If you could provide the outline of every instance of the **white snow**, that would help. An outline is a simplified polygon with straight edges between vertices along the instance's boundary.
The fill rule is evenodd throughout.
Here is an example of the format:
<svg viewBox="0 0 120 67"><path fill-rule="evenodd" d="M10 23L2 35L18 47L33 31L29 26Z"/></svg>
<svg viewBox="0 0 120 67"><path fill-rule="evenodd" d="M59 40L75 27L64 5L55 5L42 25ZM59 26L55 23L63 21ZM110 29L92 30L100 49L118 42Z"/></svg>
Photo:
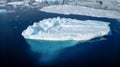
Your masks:
<svg viewBox="0 0 120 67"><path fill-rule="evenodd" d="M53 5L45 7L44 7L41 9L39 10L43 11L53 13L65 14L69 15L70 14L83 15L97 17L103 17L112 18L116 18L116 19L120 18L120 13L116 11L112 11L99 9L91 8L83 6L79 6L65 5Z"/></svg>
<svg viewBox="0 0 120 67"><path fill-rule="evenodd" d="M44 0L35 0L35 2L42 2L46 0Z"/></svg>
<svg viewBox="0 0 120 67"><path fill-rule="evenodd" d="M24 1L16 1L14 2L9 2L6 4L11 5L16 5L14 6L19 5L24 5Z"/></svg>
<svg viewBox="0 0 120 67"><path fill-rule="evenodd" d="M40 23L35 23L32 25L28 26L28 28L22 32L22 35L27 39L43 40L61 41L68 40L80 41L89 40L93 38L100 37L106 35L108 35L110 31L109 23L105 22L97 21L88 20L84 21L73 19L68 18L64 18L56 17L58 18L53 18L45 19L39 22Z"/></svg>
<svg viewBox="0 0 120 67"><path fill-rule="evenodd" d="M66 0L67 2L67 4L72 5L84 6L91 7L99 9L112 10L120 12L120 0Z"/></svg>
<svg viewBox="0 0 120 67"><path fill-rule="evenodd" d="M56 3L54 2L62 3L64 1L62 0L35 0L35 2L39 2L39 3L43 2L47 2L49 4Z"/></svg>

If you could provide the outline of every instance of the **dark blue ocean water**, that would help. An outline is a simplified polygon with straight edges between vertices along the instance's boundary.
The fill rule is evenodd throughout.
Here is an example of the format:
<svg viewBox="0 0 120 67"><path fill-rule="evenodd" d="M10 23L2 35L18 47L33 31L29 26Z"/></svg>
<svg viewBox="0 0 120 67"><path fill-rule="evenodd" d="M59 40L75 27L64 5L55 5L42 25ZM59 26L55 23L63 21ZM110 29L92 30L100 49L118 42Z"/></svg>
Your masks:
<svg viewBox="0 0 120 67"><path fill-rule="evenodd" d="M116 19L108 18L102 18L86 16L74 15L65 15L49 13L41 12L36 10L22 11L19 10L14 13L0 14L0 65L1 65L0 67L4 65L4 67L7 66L7 67L11 66L22 67L59 67L78 67L82 66L83 67L87 66L91 67L92 64L92 66L101 67L108 67L106 66L113 67L117 67L115 66L119 65L120 47L120 21L119 23ZM83 20L96 20L110 22L110 26L113 34L108 37L107 36L107 40L96 41L92 42L87 42L79 44L73 47L68 48L63 51L55 61L55 62L48 64L44 65L38 62L37 59L38 56L30 50L30 46L26 43L25 39L22 37L21 32L25 29L26 29L28 25L32 25L35 22L37 22L45 18L59 17L57 16Z"/></svg>

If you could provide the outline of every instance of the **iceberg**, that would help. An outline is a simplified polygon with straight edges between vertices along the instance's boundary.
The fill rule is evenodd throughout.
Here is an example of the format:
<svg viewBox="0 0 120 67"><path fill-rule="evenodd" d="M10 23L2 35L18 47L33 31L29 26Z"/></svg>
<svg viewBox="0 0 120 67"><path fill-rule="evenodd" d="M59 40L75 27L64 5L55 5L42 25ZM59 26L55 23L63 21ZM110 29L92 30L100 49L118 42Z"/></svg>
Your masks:
<svg viewBox="0 0 120 67"><path fill-rule="evenodd" d="M38 53L42 54L41 61L49 61L53 59L58 55L61 50L66 48L69 47L75 46L77 44L81 42L84 42L90 40L94 38L101 37L107 35L109 35L110 31L109 22L96 21L90 20L86 20L84 21L75 19L67 18L62 18L58 17L56 18L51 18L45 19L37 23L36 22L32 25L28 26L27 29L25 29L22 33L22 35L26 40L30 46L32 51Z"/></svg>
<svg viewBox="0 0 120 67"><path fill-rule="evenodd" d="M16 1L12 2L9 2L6 4L11 5L24 5L24 1Z"/></svg>
<svg viewBox="0 0 120 67"><path fill-rule="evenodd" d="M18 6L20 6L25 5L24 1L15 1L13 2L8 2L7 5L12 6L15 8Z"/></svg>
<svg viewBox="0 0 120 67"><path fill-rule="evenodd" d="M8 11L4 9L0 9L0 14L8 13L6 12Z"/></svg>
<svg viewBox="0 0 120 67"><path fill-rule="evenodd" d="M120 13L116 11L112 11L111 9L111 11L109 10L97 9L83 6L79 6L67 5L53 5L44 7L43 8L39 10L46 12L53 13L65 14L67 15L71 14L80 15L90 16L97 17L101 17L112 18L119 19L120 17Z"/></svg>
<svg viewBox="0 0 120 67"><path fill-rule="evenodd" d="M63 3L64 0L35 0L35 2L40 2L38 3L47 2L48 4L57 3L55 2L59 3Z"/></svg>

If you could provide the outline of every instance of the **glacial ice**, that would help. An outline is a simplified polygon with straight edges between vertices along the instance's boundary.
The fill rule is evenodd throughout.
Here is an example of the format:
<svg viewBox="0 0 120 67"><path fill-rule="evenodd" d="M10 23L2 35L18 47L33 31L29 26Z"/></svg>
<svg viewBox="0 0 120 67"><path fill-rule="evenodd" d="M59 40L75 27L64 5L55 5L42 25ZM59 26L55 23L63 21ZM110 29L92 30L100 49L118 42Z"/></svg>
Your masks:
<svg viewBox="0 0 120 67"><path fill-rule="evenodd" d="M79 6L65 5L52 5L50 6L43 7L42 9L39 10L46 12L53 13L65 14L68 15L70 14L81 15L91 16L96 17L102 17L111 18L120 19L120 13L116 11L112 11L111 9L111 11L109 10L97 9L83 6Z"/></svg>
<svg viewBox="0 0 120 67"><path fill-rule="evenodd" d="M25 5L24 2L25 1L17 1L13 2L9 2L6 4L11 5L15 7L18 5L20 6L21 5Z"/></svg>
<svg viewBox="0 0 120 67"><path fill-rule="evenodd" d="M0 14L8 13L6 12L8 11L4 9L0 9Z"/></svg>
<svg viewBox="0 0 120 67"><path fill-rule="evenodd" d="M89 40L97 37L101 37L105 35L109 35L110 31L109 22L105 22L99 21L88 20L84 21L80 20L67 18L62 18L59 17L55 18L51 18L45 19L37 23L35 23L32 25L28 26L28 28L22 32L23 37L24 37L30 46L32 51L35 52L40 53L42 54L41 59L41 61L49 61L53 59L58 55L61 50L66 48L69 47L73 46L80 42Z"/></svg>
<svg viewBox="0 0 120 67"><path fill-rule="evenodd" d="M48 4L56 3L55 2L61 3L65 0L34 0L37 2L41 2L39 3L44 2L46 1Z"/></svg>

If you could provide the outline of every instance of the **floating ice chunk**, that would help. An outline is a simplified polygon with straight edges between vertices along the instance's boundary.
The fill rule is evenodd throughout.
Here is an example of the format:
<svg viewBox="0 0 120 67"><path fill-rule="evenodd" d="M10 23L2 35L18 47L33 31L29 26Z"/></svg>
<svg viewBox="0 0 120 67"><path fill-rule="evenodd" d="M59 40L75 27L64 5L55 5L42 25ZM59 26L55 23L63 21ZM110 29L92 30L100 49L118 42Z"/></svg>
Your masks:
<svg viewBox="0 0 120 67"><path fill-rule="evenodd" d="M28 28L22 32L22 34L29 44L32 50L33 51L39 53L41 53L43 55L41 59L44 61L47 61L51 59L51 58L55 58L55 54L56 56L58 52L59 54L59 51L65 48L73 46L80 42L89 40L94 38L99 37L106 35L108 35L110 31L109 23L108 22L96 21L88 20L84 21L73 19L68 18L64 18L56 17L58 18L53 18L45 19L37 23L35 23L32 25L28 26Z"/></svg>
<svg viewBox="0 0 120 67"><path fill-rule="evenodd" d="M63 0L35 0L35 2L39 2L39 3L43 2L47 2L48 4L52 4L57 2L58 3L63 3L65 1Z"/></svg>
<svg viewBox="0 0 120 67"><path fill-rule="evenodd" d="M35 2L42 2L46 0L44 0L35 0Z"/></svg>
<svg viewBox="0 0 120 67"><path fill-rule="evenodd" d="M67 40L73 40L78 41L83 40L87 40L97 37L103 36L108 34L110 30L109 27L109 23L106 22L96 21L89 20L83 21L72 19L61 18L57 17L58 18L55 18L51 19L53 18L43 20L38 23L34 23L33 25L28 27L27 29L23 31L22 35L27 39L31 39L44 40L51 40L56 41L56 40L60 41Z"/></svg>
<svg viewBox="0 0 120 67"><path fill-rule="evenodd" d="M8 11L4 9L0 9L0 14L8 13L6 12Z"/></svg>
<svg viewBox="0 0 120 67"><path fill-rule="evenodd" d="M17 1L13 2L9 2L8 5L24 5L24 2L22 1Z"/></svg>
<svg viewBox="0 0 120 67"><path fill-rule="evenodd" d="M116 18L116 19L120 18L120 13L116 11L112 11L100 9L91 8L83 6L79 6L65 5L53 5L45 7L44 7L41 9L39 10L43 11L53 13L65 14L69 15L70 14L83 15L97 17L103 17L112 18Z"/></svg>

